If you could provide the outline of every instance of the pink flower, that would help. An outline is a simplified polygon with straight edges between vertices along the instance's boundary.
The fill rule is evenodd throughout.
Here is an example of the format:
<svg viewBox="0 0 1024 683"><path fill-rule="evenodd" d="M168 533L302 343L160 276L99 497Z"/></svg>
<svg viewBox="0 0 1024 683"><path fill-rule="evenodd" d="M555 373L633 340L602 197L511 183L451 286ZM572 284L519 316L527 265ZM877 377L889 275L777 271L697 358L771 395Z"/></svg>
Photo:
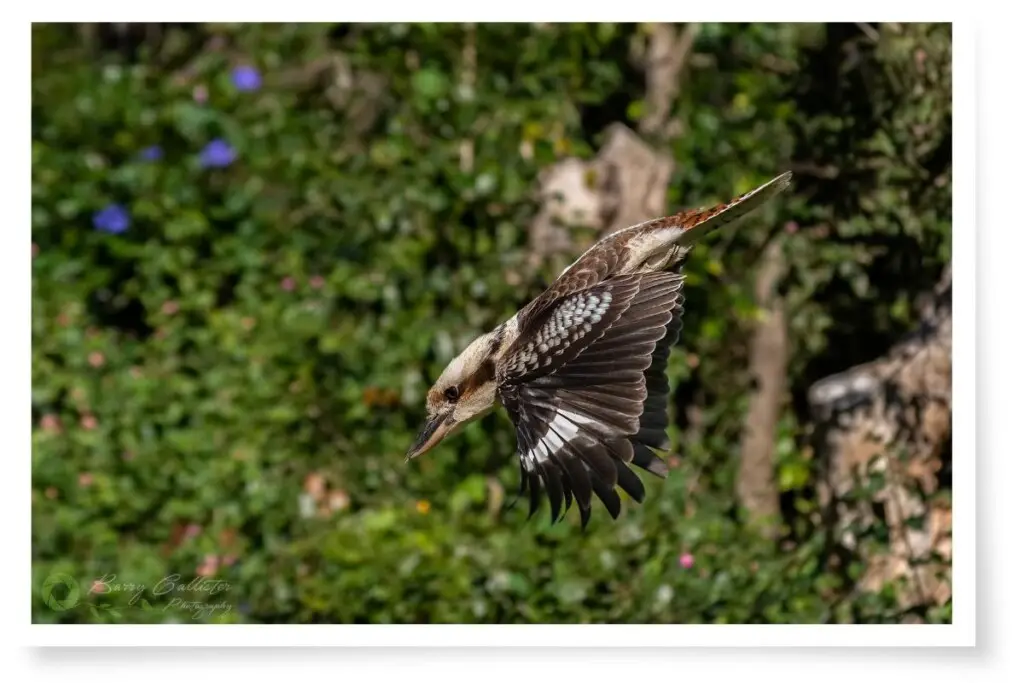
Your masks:
<svg viewBox="0 0 1024 683"><path fill-rule="evenodd" d="M96 428L98 424L97 420L94 416L90 414L85 414L81 419L80 423L83 429L91 431Z"/></svg>
<svg viewBox="0 0 1024 683"><path fill-rule="evenodd" d="M175 314L179 309L179 305L176 301L172 300L168 300L163 303L161 307L161 311L166 315L170 316Z"/></svg>
<svg viewBox="0 0 1024 683"><path fill-rule="evenodd" d="M105 362L105 358L102 352L94 351L89 354L88 359L89 364L94 368L98 368L102 366Z"/></svg>
<svg viewBox="0 0 1024 683"><path fill-rule="evenodd" d="M281 281L280 285L282 289L286 291L290 291L294 290L295 286L295 282L293 278L289 277L284 277Z"/></svg>
<svg viewBox="0 0 1024 683"><path fill-rule="evenodd" d="M217 555L207 555L204 559L204 563L197 568L197 573L199 576L208 577L214 575L218 568L219 561Z"/></svg>
<svg viewBox="0 0 1024 683"><path fill-rule="evenodd" d="M799 228L798 224L794 221L788 221L785 225L785 229L787 233L791 234L795 234Z"/></svg>
<svg viewBox="0 0 1024 683"><path fill-rule="evenodd" d="M321 276L317 275L311 278L309 283L311 288L315 289L319 289L323 287L325 283L325 279Z"/></svg>
<svg viewBox="0 0 1024 683"><path fill-rule="evenodd" d="M202 104L206 102L208 98L208 92L207 88L203 85L197 85L193 90L193 97L196 102Z"/></svg>
<svg viewBox="0 0 1024 683"><path fill-rule="evenodd" d="M87 488L93 484L94 478L92 474L88 472L83 472L79 474L78 480L79 486L83 488Z"/></svg>
<svg viewBox="0 0 1024 683"><path fill-rule="evenodd" d="M192 523L187 526L184 533L185 538L191 539L197 537L201 533L202 529L200 525Z"/></svg>
<svg viewBox="0 0 1024 683"><path fill-rule="evenodd" d="M694 563L694 558L692 554L688 553L683 553L679 558L679 563L681 567L685 569L689 569L693 567Z"/></svg>
<svg viewBox="0 0 1024 683"><path fill-rule="evenodd" d="M53 414L44 414L40 421L40 427L43 431L53 433L59 433L61 428L59 418Z"/></svg>
<svg viewBox="0 0 1024 683"><path fill-rule="evenodd" d="M328 504L329 508L333 511L343 510L349 507L350 503L350 498L346 492L340 490L336 490L329 493Z"/></svg>
<svg viewBox="0 0 1024 683"><path fill-rule="evenodd" d="M94 581L90 590L90 593L102 593L106 592L106 584L101 580L94 580Z"/></svg>
<svg viewBox="0 0 1024 683"><path fill-rule="evenodd" d="M316 500L319 501L326 494L326 482L324 477L318 473L314 472L307 475L304 484L304 488L307 493Z"/></svg>

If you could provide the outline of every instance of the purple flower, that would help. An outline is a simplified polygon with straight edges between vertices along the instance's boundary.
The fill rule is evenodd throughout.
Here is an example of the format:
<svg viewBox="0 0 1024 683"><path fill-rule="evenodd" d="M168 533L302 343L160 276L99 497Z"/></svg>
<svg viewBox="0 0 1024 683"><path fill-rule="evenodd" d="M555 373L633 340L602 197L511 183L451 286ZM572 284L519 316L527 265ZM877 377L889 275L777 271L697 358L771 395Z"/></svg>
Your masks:
<svg viewBox="0 0 1024 683"><path fill-rule="evenodd" d="M159 161L163 156L163 151L161 147L157 145L153 145L143 149L140 153L140 158L146 161Z"/></svg>
<svg viewBox="0 0 1024 683"><path fill-rule="evenodd" d="M236 159L236 152L232 146L224 140L219 138L212 141L205 146L199 155L200 165L204 168L222 168L231 164Z"/></svg>
<svg viewBox="0 0 1024 683"><path fill-rule="evenodd" d="M249 92L257 90L261 87L261 76L258 70L254 67L246 65L242 65L233 69L231 77L232 82L238 91Z"/></svg>
<svg viewBox="0 0 1024 683"><path fill-rule="evenodd" d="M112 234L119 234L125 232L130 225L130 216L126 208L117 204L111 204L103 209L95 213L93 217L93 222L95 229Z"/></svg>

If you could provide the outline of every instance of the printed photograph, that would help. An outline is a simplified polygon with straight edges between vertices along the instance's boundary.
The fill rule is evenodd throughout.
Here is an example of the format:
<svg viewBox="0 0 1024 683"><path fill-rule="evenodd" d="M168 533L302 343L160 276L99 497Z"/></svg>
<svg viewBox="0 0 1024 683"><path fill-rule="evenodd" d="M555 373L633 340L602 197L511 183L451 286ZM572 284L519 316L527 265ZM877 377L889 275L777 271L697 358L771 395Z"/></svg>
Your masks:
<svg viewBox="0 0 1024 683"><path fill-rule="evenodd" d="M581 23L32 24L31 156L31 406L32 622L41 624L952 624L952 25L947 23Z"/></svg>

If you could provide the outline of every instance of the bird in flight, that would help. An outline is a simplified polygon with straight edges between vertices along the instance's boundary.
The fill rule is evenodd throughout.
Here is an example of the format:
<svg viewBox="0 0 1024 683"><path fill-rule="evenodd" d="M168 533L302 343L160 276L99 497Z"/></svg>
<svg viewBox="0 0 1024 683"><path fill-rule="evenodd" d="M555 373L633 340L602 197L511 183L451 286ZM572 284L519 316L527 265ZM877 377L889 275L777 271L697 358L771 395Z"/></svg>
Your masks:
<svg viewBox="0 0 1024 683"><path fill-rule="evenodd" d="M791 173L787 171L754 190L713 208L685 211L622 229L601 239L561 273L548 289L495 329L480 336L448 364L427 394L425 422L406 459L423 455L455 430L500 403L514 423L521 475L519 496L529 492L529 515L535 514L545 491L550 503L552 524L559 518L564 500L566 512L576 500L584 529L590 517L592 496L597 496L613 519L619 516L621 505L616 485L636 502L642 502L646 491L629 463L664 479L669 469L654 451L667 449L668 403L667 359L680 334L683 305L681 262L699 237L749 214L790 185Z"/></svg>

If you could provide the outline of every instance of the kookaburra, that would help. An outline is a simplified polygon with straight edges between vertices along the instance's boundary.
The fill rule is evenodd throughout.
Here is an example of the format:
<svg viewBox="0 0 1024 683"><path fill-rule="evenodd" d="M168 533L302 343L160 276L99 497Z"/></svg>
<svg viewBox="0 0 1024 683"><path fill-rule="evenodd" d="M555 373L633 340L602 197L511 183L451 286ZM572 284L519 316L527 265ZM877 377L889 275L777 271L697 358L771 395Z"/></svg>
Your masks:
<svg viewBox="0 0 1024 683"><path fill-rule="evenodd" d="M686 211L622 229L601 239L562 272L550 287L504 323L476 339L449 363L428 393L426 403L427 419L407 458L421 456L457 428L502 403L515 426L521 474L520 496L529 490L530 516L538 509L543 488L550 500L552 523L576 499L584 528L590 516L592 495L596 495L614 519L621 513L616 484L639 503L646 492L630 463L662 478L669 472L665 464L653 451L667 448L669 386L666 375L667 358L680 333L683 305L681 261L700 236L743 217L790 185L789 171L752 191L713 208Z"/></svg>

